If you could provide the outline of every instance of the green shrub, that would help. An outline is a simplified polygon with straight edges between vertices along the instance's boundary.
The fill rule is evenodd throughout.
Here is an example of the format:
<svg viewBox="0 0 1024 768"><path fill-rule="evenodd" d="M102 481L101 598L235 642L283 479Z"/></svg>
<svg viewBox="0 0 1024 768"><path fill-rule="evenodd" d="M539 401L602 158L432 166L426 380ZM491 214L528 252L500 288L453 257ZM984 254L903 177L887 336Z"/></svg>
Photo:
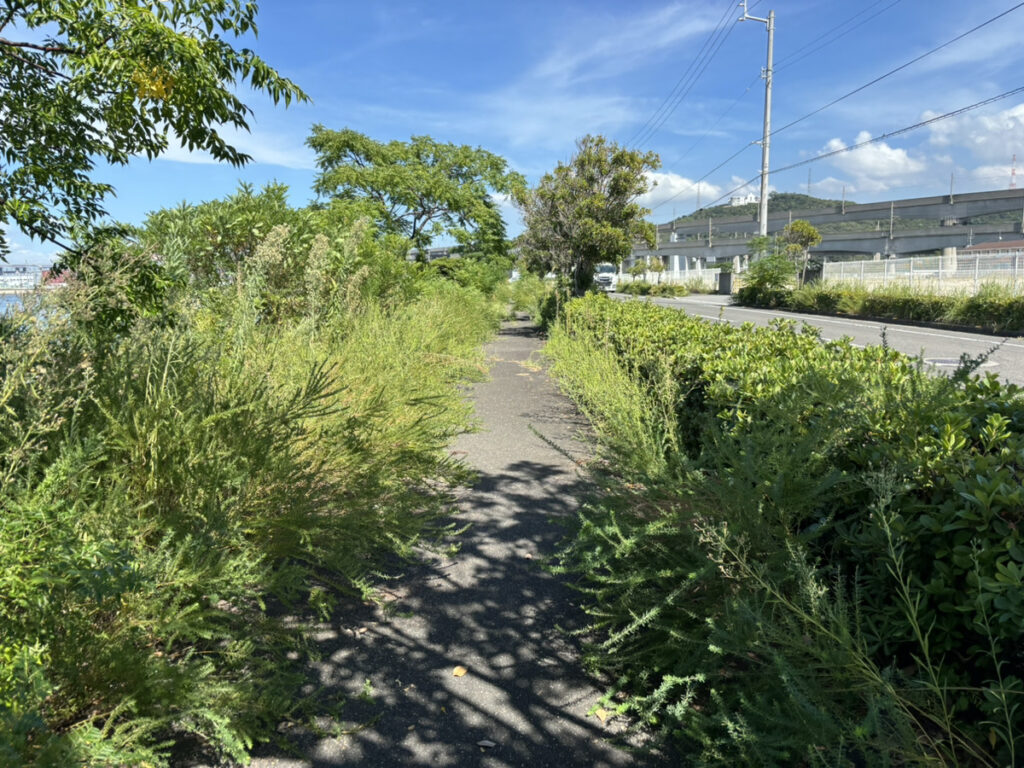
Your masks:
<svg viewBox="0 0 1024 768"><path fill-rule="evenodd" d="M789 307L798 311L836 312L843 293L832 286L824 285L817 283L808 283L792 290L787 302Z"/></svg>
<svg viewBox="0 0 1024 768"><path fill-rule="evenodd" d="M649 282L642 280L634 280L619 287L620 292L632 295L644 296L649 295L654 287Z"/></svg>
<svg viewBox="0 0 1024 768"><path fill-rule="evenodd" d="M1024 723L1022 579L1024 546L1017 519L1024 502L1017 479L1024 470L1024 396L993 378L930 377L913 361L887 349L821 341L814 330L781 323L771 329L714 324L646 304L578 301L567 307L565 327L552 336L553 370L594 421L610 466L623 469L606 500L583 511L578 532L559 559L559 570L573 574L587 597L591 620L587 662L616 681L604 703L666 728L696 764L899 764L922 762L1008 765L1019 760Z"/></svg>
<svg viewBox="0 0 1024 768"><path fill-rule="evenodd" d="M750 264L743 277L745 287L762 292L768 292L782 290L790 287L795 280L797 270L795 265L783 254L774 253L755 260Z"/></svg>
<svg viewBox="0 0 1024 768"><path fill-rule="evenodd" d="M976 294L954 293L933 293L926 289L902 285L869 288L859 285L813 283L790 290L759 287L748 280L736 295L739 303L757 306L791 308L797 310L828 312L898 321L905 320L971 326L998 333L1018 333L1024 331L1024 297L1003 284L989 283L982 285Z"/></svg>
<svg viewBox="0 0 1024 768"><path fill-rule="evenodd" d="M648 294L652 296L671 297L685 296L689 293L684 286L668 283L662 283L651 286Z"/></svg>
<svg viewBox="0 0 1024 768"><path fill-rule="evenodd" d="M511 284L511 303L513 311L525 312L529 314L531 318L540 319L542 312L542 307L547 299L554 289L554 284L530 272L523 272L519 279Z"/></svg>
<svg viewBox="0 0 1024 768"><path fill-rule="evenodd" d="M683 282L680 286L685 292L685 294L710 294L717 293L717 287L710 282L699 278L691 278Z"/></svg>

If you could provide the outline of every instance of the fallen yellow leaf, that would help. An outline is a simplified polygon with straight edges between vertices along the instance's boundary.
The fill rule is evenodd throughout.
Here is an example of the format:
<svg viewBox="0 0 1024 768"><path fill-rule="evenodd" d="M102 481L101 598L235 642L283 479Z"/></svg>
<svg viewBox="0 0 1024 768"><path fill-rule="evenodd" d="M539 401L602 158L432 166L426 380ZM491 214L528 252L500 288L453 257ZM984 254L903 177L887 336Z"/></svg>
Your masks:
<svg viewBox="0 0 1024 768"><path fill-rule="evenodd" d="M453 676L457 677L461 677L467 674L468 670L462 666L456 666L453 670Z"/></svg>
<svg viewBox="0 0 1024 768"><path fill-rule="evenodd" d="M603 708L600 708L595 711L595 715L599 718L602 723L605 723L612 713L607 710Z"/></svg>

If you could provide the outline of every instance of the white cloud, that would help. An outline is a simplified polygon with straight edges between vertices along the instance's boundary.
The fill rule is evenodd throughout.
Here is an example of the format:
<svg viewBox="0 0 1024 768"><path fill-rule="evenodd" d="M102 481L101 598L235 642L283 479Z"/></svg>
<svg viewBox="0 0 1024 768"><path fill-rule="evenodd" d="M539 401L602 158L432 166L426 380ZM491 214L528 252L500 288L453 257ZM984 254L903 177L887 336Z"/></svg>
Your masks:
<svg viewBox="0 0 1024 768"><path fill-rule="evenodd" d="M1011 162L1003 164L987 165L978 166L968 171L966 175L970 184L977 185L984 189L993 189L1008 188L1011 177ZM1024 173L1018 165L1016 182L1018 187L1024 187Z"/></svg>
<svg viewBox="0 0 1024 768"><path fill-rule="evenodd" d="M637 200L644 207L653 209L663 204L676 206L682 211L691 206L695 206L698 198L698 187L695 181L671 172L647 172L646 176L655 186ZM723 193L722 188L702 180L699 184L699 195L703 206ZM656 212L655 218L666 218L665 210Z"/></svg>
<svg viewBox="0 0 1024 768"><path fill-rule="evenodd" d="M1016 152L1024 159L1024 102L993 114L967 114L935 123L929 126L929 143L936 147L964 148L981 161L990 164L1004 162L1008 165L1012 154ZM924 112L923 119L934 117L936 113Z"/></svg>
<svg viewBox="0 0 1024 768"><path fill-rule="evenodd" d="M626 19L598 18L602 29L597 32L593 23L580 28L577 33L557 47L532 70L531 79L564 87L587 81L619 75L648 61L652 53L672 46L685 39L711 31L718 22L706 9L695 9L693 4L674 3L643 15L629 14Z"/></svg>
<svg viewBox="0 0 1024 768"><path fill-rule="evenodd" d="M834 198L839 199L845 190L848 193L855 191L851 184L832 176L828 177L820 180L812 180L812 195L819 197Z"/></svg>
<svg viewBox="0 0 1024 768"><path fill-rule="evenodd" d="M480 131L503 136L513 147L530 146L551 150L564 149L586 133L611 133L632 119L633 112L628 99L616 96L591 95L535 90L529 85L517 84L499 93L486 95L481 100L479 113L467 117L471 124L476 123Z"/></svg>
<svg viewBox="0 0 1024 768"><path fill-rule="evenodd" d="M586 85L595 81L621 77L624 73L650 62L652 55L689 38L709 32L718 21L710 13L694 10L692 4L675 3L642 15L630 13L624 17L598 17L582 25L540 62L503 88L475 97L464 114L457 117L460 126L485 134L502 136L513 147L529 146L545 150L563 150L581 135L599 133L614 134L637 119L636 100L633 96L610 94L606 88L588 90ZM455 117L450 111L442 119L450 121Z"/></svg>
<svg viewBox="0 0 1024 768"><path fill-rule="evenodd" d="M236 129L224 128L218 132L225 140L239 151L252 156L252 163L280 166L293 169L310 170L315 168L315 154L300 141L296 141L290 137L257 131L250 133ZM168 161L196 164L223 164L206 152L192 152L181 146L172 138L166 151L159 158Z"/></svg>
<svg viewBox="0 0 1024 768"><path fill-rule="evenodd" d="M852 177L854 190L869 193L876 193L904 185L924 172L928 166L923 160L910 156L907 150L894 148L883 141L874 143L836 156L830 159L831 164ZM846 148L848 145L839 138L833 138L825 145L825 151L830 152ZM866 131L860 131L853 144L859 144L869 140L872 136Z"/></svg>
<svg viewBox="0 0 1024 768"><path fill-rule="evenodd" d="M28 238L18 230L4 228L4 233L8 240L10 253L7 257L7 264L32 264L48 266L56 260L58 249L54 246L33 241Z"/></svg>

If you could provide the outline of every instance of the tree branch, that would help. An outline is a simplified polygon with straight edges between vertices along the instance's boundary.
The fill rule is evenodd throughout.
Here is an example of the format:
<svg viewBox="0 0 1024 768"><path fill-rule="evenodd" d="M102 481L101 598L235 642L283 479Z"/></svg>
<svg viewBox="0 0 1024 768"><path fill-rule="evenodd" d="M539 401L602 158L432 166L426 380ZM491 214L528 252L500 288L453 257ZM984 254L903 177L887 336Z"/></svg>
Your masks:
<svg viewBox="0 0 1024 768"><path fill-rule="evenodd" d="M13 47L33 50L45 53L53 53L84 56L86 52L80 49L69 48L65 46L46 46L32 43L11 41L0 36L0 45L9 47Z"/></svg>

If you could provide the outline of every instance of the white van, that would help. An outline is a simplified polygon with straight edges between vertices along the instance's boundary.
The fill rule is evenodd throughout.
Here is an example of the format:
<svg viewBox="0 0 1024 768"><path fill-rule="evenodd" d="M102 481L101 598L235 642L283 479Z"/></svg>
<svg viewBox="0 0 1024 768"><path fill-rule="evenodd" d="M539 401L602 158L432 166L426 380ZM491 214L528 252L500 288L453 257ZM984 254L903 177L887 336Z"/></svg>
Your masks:
<svg viewBox="0 0 1024 768"><path fill-rule="evenodd" d="M601 263L596 266L594 280L596 286L600 289L607 292L612 292L616 290L617 284L618 271L615 265L608 263Z"/></svg>

